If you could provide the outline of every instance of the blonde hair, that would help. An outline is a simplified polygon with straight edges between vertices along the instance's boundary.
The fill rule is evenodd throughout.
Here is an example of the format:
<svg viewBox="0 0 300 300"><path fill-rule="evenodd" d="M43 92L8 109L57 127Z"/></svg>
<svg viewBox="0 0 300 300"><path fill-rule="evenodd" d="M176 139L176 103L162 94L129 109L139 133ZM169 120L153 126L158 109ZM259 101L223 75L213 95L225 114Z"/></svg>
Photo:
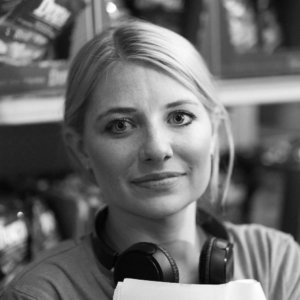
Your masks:
<svg viewBox="0 0 300 300"><path fill-rule="evenodd" d="M128 20L105 30L93 38L82 47L72 62L68 77L64 116L64 126L72 128L80 134L82 134L86 108L97 82L114 66L120 62L146 63L166 72L175 78L198 96L209 113L212 122L214 135L218 135L219 125L223 121L226 129L230 151L230 161L221 200L222 204L226 197L232 169L233 155L233 145L227 112L225 108L217 98L211 76L202 57L190 42L173 31L147 22L135 20ZM217 199L219 194L218 174L219 170L219 148L217 144L213 155L214 159L211 186L212 198Z"/></svg>

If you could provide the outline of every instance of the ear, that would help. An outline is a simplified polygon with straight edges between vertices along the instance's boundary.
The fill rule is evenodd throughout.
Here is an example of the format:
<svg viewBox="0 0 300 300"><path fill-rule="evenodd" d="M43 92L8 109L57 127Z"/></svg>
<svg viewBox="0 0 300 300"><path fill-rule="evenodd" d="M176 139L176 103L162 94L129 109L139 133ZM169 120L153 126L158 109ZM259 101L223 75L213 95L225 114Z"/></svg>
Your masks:
<svg viewBox="0 0 300 300"><path fill-rule="evenodd" d="M71 158L73 162L74 162L82 168L86 170L89 169L90 164L88 156L85 150L85 148L82 136L72 128L65 128L63 132L64 139Z"/></svg>

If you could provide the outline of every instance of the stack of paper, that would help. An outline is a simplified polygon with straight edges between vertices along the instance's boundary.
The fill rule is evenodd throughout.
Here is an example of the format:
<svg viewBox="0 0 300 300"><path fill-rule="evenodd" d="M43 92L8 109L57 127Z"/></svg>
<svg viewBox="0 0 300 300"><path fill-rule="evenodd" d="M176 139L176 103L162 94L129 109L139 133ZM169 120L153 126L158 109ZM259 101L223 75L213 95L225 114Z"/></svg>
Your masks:
<svg viewBox="0 0 300 300"><path fill-rule="evenodd" d="M131 279L125 279L124 282L119 282L116 288L114 295L113 300L160 300L158 299L167 300L242 300L266 300L266 298L261 287L260 283L254 280L239 280L230 282L225 284L215 285L189 284L170 283L150 281Z"/></svg>

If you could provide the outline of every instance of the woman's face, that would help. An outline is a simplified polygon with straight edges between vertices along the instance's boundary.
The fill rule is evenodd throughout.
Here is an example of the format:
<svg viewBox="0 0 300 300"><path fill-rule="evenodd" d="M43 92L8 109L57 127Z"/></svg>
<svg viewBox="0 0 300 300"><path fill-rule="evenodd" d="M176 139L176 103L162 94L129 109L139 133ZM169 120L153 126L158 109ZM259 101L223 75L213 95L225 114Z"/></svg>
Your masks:
<svg viewBox="0 0 300 300"><path fill-rule="evenodd" d="M134 64L123 64L119 63L103 80L98 83L87 110L84 130L82 150L93 171L107 204L115 209L142 217L159 218L179 211L189 204L198 200L206 188L210 178L211 166L210 158L212 139L212 129L208 114L198 97L172 77L149 66Z"/></svg>

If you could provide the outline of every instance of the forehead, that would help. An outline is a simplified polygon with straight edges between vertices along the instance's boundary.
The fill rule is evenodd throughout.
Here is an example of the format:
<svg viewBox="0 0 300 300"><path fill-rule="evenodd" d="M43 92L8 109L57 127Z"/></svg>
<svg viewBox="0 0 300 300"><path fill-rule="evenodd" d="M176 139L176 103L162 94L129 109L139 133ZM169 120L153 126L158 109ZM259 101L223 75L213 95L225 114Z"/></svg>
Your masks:
<svg viewBox="0 0 300 300"><path fill-rule="evenodd" d="M127 63L118 63L112 68L100 79L95 88L91 101L95 105L103 107L109 107L115 104L120 104L124 105L129 104L140 104L142 100L154 103L159 100L161 102L174 100L184 100L185 98L192 99L197 102L200 102L198 94L197 96L189 89L172 76L168 74L164 70L160 70L156 67L147 64Z"/></svg>

